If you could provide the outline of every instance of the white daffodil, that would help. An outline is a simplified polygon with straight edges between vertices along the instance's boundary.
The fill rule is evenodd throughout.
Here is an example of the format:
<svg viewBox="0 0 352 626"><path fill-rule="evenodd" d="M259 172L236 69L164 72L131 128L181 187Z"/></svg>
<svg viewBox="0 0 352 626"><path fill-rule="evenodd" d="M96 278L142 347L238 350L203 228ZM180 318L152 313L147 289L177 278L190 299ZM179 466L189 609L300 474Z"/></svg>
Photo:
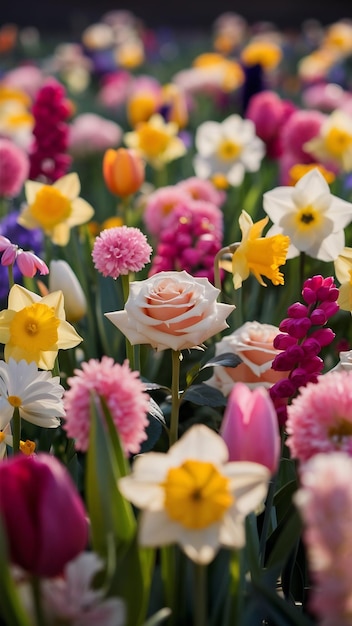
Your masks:
<svg viewBox="0 0 352 626"><path fill-rule="evenodd" d="M189 558L198 563L207 564L213 559L220 546L241 547L245 542L244 520L248 513L256 510L266 497L268 483L270 476L268 469L260 464L249 462L236 462L228 463L228 449L221 437L204 425L195 425L165 454L152 452L135 458L132 475L120 479L119 487L123 495L142 511L140 520L139 539L142 546L159 546L174 543L178 543Z"/></svg>
<svg viewBox="0 0 352 626"><path fill-rule="evenodd" d="M68 243L72 227L86 223L93 217L94 210L89 203L79 197L80 189L80 181L77 173L70 173L57 180L51 185L29 180L25 184L25 191L27 204L22 211L18 219L18 223L28 229L41 228L52 240L55 245L64 246Z"/></svg>
<svg viewBox="0 0 352 626"><path fill-rule="evenodd" d="M24 359L18 362L11 358L8 363L0 360L0 431L4 430L11 419L15 408L19 408L20 417L31 423L42 427L55 428L60 425L59 417L63 417L65 413L62 400L64 389L60 384L59 377L52 377L51 373L46 371L39 371L35 363L27 363Z"/></svg>
<svg viewBox="0 0 352 626"><path fill-rule="evenodd" d="M267 233L266 237L280 233L284 234L290 237L291 244L288 251L287 258L292 258L303 252L314 258L324 261L332 261L338 257L345 245L344 229L352 220L352 204L333 195L326 181L318 169L313 169L301 178L294 187L290 186L281 186L265 193L263 203L264 209L274 224Z"/></svg>
<svg viewBox="0 0 352 626"><path fill-rule="evenodd" d="M213 178L215 182L224 178L231 186L239 186L242 182L246 171L251 172L258 171L265 152L265 145L260 138L256 136L255 127L251 120L245 120L236 114L232 114L222 122L209 121L205 122L198 127L195 137L195 143L198 154L194 157L193 166L197 176L204 179Z"/></svg>
<svg viewBox="0 0 352 626"><path fill-rule="evenodd" d="M320 161L331 163L336 165L345 172L352 172L352 123L351 116L339 109L333 111L321 127L318 135L307 142L303 146L306 151Z"/></svg>

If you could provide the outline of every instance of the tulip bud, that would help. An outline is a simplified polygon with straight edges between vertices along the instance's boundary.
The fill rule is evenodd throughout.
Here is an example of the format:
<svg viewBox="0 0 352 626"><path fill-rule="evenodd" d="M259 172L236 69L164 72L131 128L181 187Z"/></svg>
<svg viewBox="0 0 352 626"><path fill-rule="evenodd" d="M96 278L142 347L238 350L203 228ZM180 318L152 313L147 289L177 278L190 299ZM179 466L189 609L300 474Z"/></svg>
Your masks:
<svg viewBox="0 0 352 626"><path fill-rule="evenodd" d="M86 298L82 288L76 276L68 263L63 260L53 260L50 262L49 285L49 290L50 292L62 290L64 298L64 306L66 315L66 319L70 322L75 322L80 320L86 314L87 308Z"/></svg>
<svg viewBox="0 0 352 626"><path fill-rule="evenodd" d="M222 424L220 433L228 448L230 461L249 461L259 463L266 466L273 474L277 470L280 452L280 438L276 410L268 392L264 387L257 387L253 390L243 383L236 383L231 391Z"/></svg>
<svg viewBox="0 0 352 626"><path fill-rule="evenodd" d="M0 467L0 514L6 535L11 561L33 575L44 577L55 577L61 574L65 565L85 549L88 539L88 523L83 503L67 470L54 456L44 453L34 456L17 455L1 462Z"/></svg>
<svg viewBox="0 0 352 626"><path fill-rule="evenodd" d="M145 166L143 161L136 151L130 149L120 148L116 150L110 149L105 152L103 160L103 174L105 182L110 192L121 197L126 197L133 194L139 190L145 179Z"/></svg>

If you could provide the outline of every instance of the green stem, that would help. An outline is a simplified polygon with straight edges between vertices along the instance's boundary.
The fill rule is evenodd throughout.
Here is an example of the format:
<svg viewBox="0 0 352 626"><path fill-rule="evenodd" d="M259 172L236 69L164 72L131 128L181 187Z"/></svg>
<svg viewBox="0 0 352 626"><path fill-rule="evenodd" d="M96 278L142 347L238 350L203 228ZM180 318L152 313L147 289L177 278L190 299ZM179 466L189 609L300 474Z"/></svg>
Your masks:
<svg viewBox="0 0 352 626"><path fill-rule="evenodd" d="M179 387L180 365L180 352L172 350L172 384L171 388L172 394L172 403L170 423L169 438L169 445L171 446L177 441L178 437L179 415Z"/></svg>
<svg viewBox="0 0 352 626"><path fill-rule="evenodd" d="M41 587L41 582L38 577L33 575L31 579L31 584L34 603L35 614L36 618L36 626L46 626L46 621L43 610L41 592L40 585Z"/></svg>
<svg viewBox="0 0 352 626"><path fill-rule="evenodd" d="M125 305L129 296L129 274L121 274L122 287L124 303ZM134 352L133 347L129 341L126 336L125 343L126 341L126 355L131 369L134 370Z"/></svg>
<svg viewBox="0 0 352 626"><path fill-rule="evenodd" d="M163 167L154 170L154 183L156 188L158 188L166 186L168 177L167 174L167 167L165 164Z"/></svg>
<svg viewBox="0 0 352 626"><path fill-rule="evenodd" d="M13 450L14 454L18 453L20 450L21 427L21 418L19 410L19 408L15 406L14 411L12 418L12 424L13 446Z"/></svg>
<svg viewBox="0 0 352 626"><path fill-rule="evenodd" d="M168 546L164 546L160 549L161 563L161 574L163 583L164 601L167 607L171 610L171 614L167 622L168 626L176 626L176 610L177 606L176 601L176 590L177 586L176 569L176 545L170 545Z"/></svg>
<svg viewBox="0 0 352 626"><path fill-rule="evenodd" d="M260 541L259 551L260 561L260 566L263 568L265 564L265 554L266 542L268 535L269 527L272 517L272 510L276 488L277 482L277 472L272 478L270 483L265 505L265 508L263 524L261 532Z"/></svg>
<svg viewBox="0 0 352 626"><path fill-rule="evenodd" d="M200 564L196 563L194 567L194 626L206 626L207 620L207 570L205 566Z"/></svg>
<svg viewBox="0 0 352 626"><path fill-rule="evenodd" d="M13 266L14 265L9 265L8 267L8 271L9 289L11 289L14 285Z"/></svg>
<svg viewBox="0 0 352 626"><path fill-rule="evenodd" d="M299 294L301 290L302 289L305 278L305 266L306 256L305 252L300 252L300 257L299 276L300 283L299 286Z"/></svg>

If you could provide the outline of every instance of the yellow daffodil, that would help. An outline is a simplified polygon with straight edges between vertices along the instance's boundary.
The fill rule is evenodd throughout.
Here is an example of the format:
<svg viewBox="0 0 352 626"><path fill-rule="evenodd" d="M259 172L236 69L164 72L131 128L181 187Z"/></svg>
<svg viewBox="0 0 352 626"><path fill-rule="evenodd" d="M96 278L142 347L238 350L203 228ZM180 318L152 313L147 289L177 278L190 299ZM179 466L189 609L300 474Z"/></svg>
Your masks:
<svg viewBox="0 0 352 626"><path fill-rule="evenodd" d="M30 180L25 183L25 191L27 204L18 218L18 223L28 229L41 228L52 240L55 245L64 246L69 242L70 230L74 226L83 224L89 221L95 212L89 203L79 197L80 183L77 173L70 173L50 185Z"/></svg>
<svg viewBox="0 0 352 626"><path fill-rule="evenodd" d="M268 217L254 223L249 215L246 211L242 211L239 219L239 223L242 234L242 241L236 248L232 256L232 262L224 261L220 261L220 267L233 273L233 277L234 289L241 288L243 280L247 279L250 273L253 273L255 277L262 286L266 286L262 278L264 276L271 280L274 285L280 285L284 284L284 276L279 270L279 266L284 265L286 261L286 257L290 241L289 237L280 234L270 237L261 237L262 232L268 221Z"/></svg>
<svg viewBox="0 0 352 626"><path fill-rule="evenodd" d="M65 316L63 292L57 291L49 294L45 297L41 297L19 285L14 285L9 292L8 309L0 311L0 343L5 344L4 357L7 362L11 357L16 361L24 360L29 363L35 362L40 369L47 370L52 369L59 349L68 349L77 345L83 340L66 320Z"/></svg>
<svg viewBox="0 0 352 626"><path fill-rule="evenodd" d="M352 248L346 246L334 262L335 273L337 278L340 283L338 302L341 309L352 312Z"/></svg>
<svg viewBox="0 0 352 626"><path fill-rule="evenodd" d="M135 131L126 133L124 137L125 144L129 147L138 150L143 157L156 169L161 169L165 164L182 156L186 153L186 147L182 140L177 136L178 130L178 125L172 122L166 123L161 115L157 114L151 117L148 121L139 123L136 127Z"/></svg>

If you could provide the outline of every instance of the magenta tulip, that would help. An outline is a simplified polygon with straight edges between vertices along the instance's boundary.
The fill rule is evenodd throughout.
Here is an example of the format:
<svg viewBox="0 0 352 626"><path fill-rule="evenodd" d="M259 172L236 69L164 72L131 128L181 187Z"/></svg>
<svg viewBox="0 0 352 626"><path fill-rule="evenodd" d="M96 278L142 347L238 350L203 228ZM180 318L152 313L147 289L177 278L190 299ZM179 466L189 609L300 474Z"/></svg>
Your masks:
<svg viewBox="0 0 352 626"><path fill-rule="evenodd" d="M88 539L88 520L82 500L66 468L53 456L40 452L37 456L15 456L0 463L0 513L7 538L11 561L32 574L41 577L54 577L61 574L65 565L85 549Z"/></svg>
<svg viewBox="0 0 352 626"><path fill-rule="evenodd" d="M273 474L277 470L280 453L280 437L277 416L273 403L267 390L263 387L257 387L252 390L246 385L242 383L236 383L230 393L222 424L220 433L228 448L230 461L251 461L265 465Z"/></svg>

